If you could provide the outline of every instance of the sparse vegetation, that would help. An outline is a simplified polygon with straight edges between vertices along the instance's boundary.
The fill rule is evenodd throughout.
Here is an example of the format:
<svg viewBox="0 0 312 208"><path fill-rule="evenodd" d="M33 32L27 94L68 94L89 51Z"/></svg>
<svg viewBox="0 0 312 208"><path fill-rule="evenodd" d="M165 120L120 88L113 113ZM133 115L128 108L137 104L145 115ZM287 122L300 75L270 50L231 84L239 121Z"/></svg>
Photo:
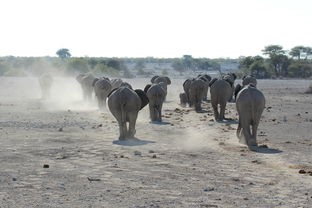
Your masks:
<svg viewBox="0 0 312 208"><path fill-rule="evenodd" d="M15 56L0 57L0 76L16 76L39 75L52 69L65 74L76 74L90 71L116 77L122 76L130 78L136 75L147 77L156 74L168 75L176 71L180 76L189 73L204 73L210 71L222 73L230 71L235 71L238 75L251 74L258 78L312 78L312 51L311 47L297 46L291 49L288 55L281 45L270 45L263 48L263 53L267 58L260 56L251 56L241 57L237 59L221 58L217 59L201 58L194 58L190 55L184 55L180 58L155 58L151 57L141 58L132 58L78 57L72 57L68 49L61 49L57 51L58 57L13 57Z"/></svg>

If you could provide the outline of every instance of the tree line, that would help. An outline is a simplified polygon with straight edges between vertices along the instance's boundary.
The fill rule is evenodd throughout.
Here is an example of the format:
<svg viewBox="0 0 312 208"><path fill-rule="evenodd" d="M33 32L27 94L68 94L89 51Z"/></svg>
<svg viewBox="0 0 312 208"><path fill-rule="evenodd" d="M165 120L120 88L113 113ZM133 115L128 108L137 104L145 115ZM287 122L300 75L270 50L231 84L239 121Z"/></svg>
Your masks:
<svg viewBox="0 0 312 208"><path fill-rule="evenodd" d="M276 45L269 45L262 50L263 56L253 56L241 57L237 59L221 58L217 59L201 58L195 58L190 55L184 55L179 58L156 58L152 57L138 58L120 58L114 57L110 58L104 57L72 57L69 49L64 48L60 49L56 52L57 57L16 57L12 56L0 57L0 76L15 76L38 75L48 71L55 71L71 75L89 72L103 74L116 77L122 76L129 78L138 75L151 76L160 72L163 74L167 74L169 70L173 70L182 75L186 72L193 72L218 71L221 73L225 70L223 66L230 66L229 70L235 71L240 75L250 74L258 78L312 78L312 47L297 46L288 51L284 50L282 46Z"/></svg>

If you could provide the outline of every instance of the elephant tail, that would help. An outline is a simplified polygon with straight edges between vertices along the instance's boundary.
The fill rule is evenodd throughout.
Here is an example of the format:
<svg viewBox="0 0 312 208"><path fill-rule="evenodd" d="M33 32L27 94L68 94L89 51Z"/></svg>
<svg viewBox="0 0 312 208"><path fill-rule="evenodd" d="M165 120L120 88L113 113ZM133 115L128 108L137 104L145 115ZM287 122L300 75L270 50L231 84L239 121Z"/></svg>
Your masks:
<svg viewBox="0 0 312 208"><path fill-rule="evenodd" d="M248 93L250 102L251 110L251 114L252 118L251 122L253 122L250 124L254 125L254 123L256 120L256 113L255 104L251 94L251 90L248 86Z"/></svg>
<svg viewBox="0 0 312 208"><path fill-rule="evenodd" d="M125 107L126 103L123 103L121 106L121 112L120 110L121 114L121 123L126 123L126 116Z"/></svg>

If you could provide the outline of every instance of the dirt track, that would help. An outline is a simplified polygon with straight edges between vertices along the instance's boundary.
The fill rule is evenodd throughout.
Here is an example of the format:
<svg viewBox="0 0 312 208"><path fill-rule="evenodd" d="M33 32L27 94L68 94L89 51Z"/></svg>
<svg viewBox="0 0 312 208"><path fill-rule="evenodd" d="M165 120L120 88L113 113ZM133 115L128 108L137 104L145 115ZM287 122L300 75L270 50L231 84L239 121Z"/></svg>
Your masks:
<svg viewBox="0 0 312 208"><path fill-rule="evenodd" d="M170 86L167 101L164 105L164 122L160 124L149 123L147 106L139 114L136 136L140 141L118 142L118 126L109 111L100 112L94 103L85 103L81 101L80 88L74 79L56 78L52 91L51 99L46 101L39 100L40 90L36 78L0 78L0 158L1 162L0 179L0 207L310 207L312 203L312 176L307 172L312 171L312 140L311 136L312 118L312 95L303 94L311 81L299 80L259 80L258 88L263 91L266 98L266 106L258 132L258 143L269 146L260 152L248 152L245 146L239 144L235 134L237 118L234 102L227 105L226 117L234 119L227 122L220 123L214 122L210 103L204 103L205 113L197 113L193 110L178 105L178 93L182 91L182 80L174 80ZM149 81L144 79L128 80L135 88L142 88Z"/></svg>

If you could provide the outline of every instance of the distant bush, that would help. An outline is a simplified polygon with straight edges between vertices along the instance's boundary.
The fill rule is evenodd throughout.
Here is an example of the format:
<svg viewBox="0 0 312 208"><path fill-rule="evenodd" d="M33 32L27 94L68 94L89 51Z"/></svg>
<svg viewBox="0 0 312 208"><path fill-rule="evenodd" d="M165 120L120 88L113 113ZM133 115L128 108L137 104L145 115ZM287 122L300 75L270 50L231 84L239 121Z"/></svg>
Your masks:
<svg viewBox="0 0 312 208"><path fill-rule="evenodd" d="M101 63L96 65L93 71L94 74L104 74L105 76L114 77L120 77L120 74L118 70L114 68L110 67L109 67L105 64L103 63Z"/></svg>

